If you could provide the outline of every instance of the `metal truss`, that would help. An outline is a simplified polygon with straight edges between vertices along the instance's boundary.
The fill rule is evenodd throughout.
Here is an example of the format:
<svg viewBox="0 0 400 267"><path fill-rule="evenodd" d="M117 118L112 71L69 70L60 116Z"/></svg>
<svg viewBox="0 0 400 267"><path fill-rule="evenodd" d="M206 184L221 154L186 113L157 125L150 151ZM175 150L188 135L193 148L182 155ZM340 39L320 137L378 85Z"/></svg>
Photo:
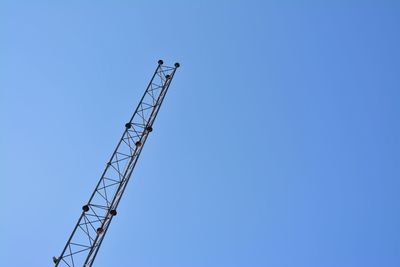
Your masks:
<svg viewBox="0 0 400 267"><path fill-rule="evenodd" d="M163 66L163 60L159 60L158 65L144 94L141 99L139 104L129 122L125 124L125 129L97 185L88 202L82 208L82 212L60 256L52 258L56 266L65 266L72 267L81 266L85 267L92 266L101 245L113 218L117 213L117 207L125 190L137 161L149 134L153 130L152 126L156 117L176 71L180 63L175 63L174 67Z"/></svg>

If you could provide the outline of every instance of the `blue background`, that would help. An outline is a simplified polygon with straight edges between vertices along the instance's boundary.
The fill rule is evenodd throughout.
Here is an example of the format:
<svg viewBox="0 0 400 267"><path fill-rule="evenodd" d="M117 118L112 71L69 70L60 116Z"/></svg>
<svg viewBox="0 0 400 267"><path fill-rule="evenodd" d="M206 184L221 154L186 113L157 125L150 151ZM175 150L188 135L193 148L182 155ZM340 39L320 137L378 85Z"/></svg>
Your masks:
<svg viewBox="0 0 400 267"><path fill-rule="evenodd" d="M400 179L399 133L400 5L399 1L231 1L192 3L175 1L0 1L0 44L1 194L0 247L1 266L52 266L51 257L60 253L81 211L81 207L87 200L160 58L171 65L178 60L181 64L121 204L94 266L195 267L229 266L380 267L400 266Z"/></svg>

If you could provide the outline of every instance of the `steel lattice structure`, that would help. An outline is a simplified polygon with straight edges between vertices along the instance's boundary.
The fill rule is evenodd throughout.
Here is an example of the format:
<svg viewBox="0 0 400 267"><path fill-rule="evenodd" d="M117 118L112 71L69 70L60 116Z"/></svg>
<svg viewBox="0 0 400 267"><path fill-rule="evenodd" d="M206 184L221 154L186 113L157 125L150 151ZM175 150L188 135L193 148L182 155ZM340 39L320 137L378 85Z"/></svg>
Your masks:
<svg viewBox="0 0 400 267"><path fill-rule="evenodd" d="M71 267L84 266L82 267L92 266L101 245L113 218L117 213L117 207L125 190L137 161L149 134L153 130L152 126L156 117L176 71L180 63L175 63L174 67L170 67L163 65L163 61L159 60L158 65L144 94L141 99L139 104L128 123L125 124L125 129L95 189L86 205L82 206L82 212L60 256L52 258L56 266L66 266Z"/></svg>

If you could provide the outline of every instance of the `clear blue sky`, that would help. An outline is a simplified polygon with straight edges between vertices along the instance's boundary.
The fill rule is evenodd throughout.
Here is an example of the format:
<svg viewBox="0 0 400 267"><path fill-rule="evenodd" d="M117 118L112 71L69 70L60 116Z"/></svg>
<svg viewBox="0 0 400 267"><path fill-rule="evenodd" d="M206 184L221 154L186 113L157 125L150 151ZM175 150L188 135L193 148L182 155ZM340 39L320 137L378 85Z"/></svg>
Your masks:
<svg viewBox="0 0 400 267"><path fill-rule="evenodd" d="M94 266L189 267L254 266L291 267L400 267L400 123L400 3L396 1L225 1L208 1L198 4L174 1L0 1L0 103L1 191L0 250L1 266L34 267L52 266L51 256L59 254L94 186L160 58L171 65L178 60L182 66L178 71L114 220Z"/></svg>

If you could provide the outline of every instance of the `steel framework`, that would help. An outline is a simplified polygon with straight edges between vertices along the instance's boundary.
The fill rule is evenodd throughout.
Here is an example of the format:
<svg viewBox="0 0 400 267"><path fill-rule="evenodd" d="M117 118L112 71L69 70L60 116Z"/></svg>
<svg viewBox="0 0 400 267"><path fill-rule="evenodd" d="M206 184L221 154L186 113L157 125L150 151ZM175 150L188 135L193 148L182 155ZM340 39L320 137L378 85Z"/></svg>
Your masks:
<svg viewBox="0 0 400 267"><path fill-rule="evenodd" d="M125 124L125 129L112 155L105 168L97 185L88 202L82 208L82 212L60 256L52 258L56 266L68 266L70 267L81 266L85 267L92 266L101 245L113 218L117 213L117 207L125 190L137 161L149 134L153 130L152 126L162 103L177 69L180 63L175 63L173 67L164 66L162 60L158 60L158 65L141 99L139 104L128 123Z"/></svg>

